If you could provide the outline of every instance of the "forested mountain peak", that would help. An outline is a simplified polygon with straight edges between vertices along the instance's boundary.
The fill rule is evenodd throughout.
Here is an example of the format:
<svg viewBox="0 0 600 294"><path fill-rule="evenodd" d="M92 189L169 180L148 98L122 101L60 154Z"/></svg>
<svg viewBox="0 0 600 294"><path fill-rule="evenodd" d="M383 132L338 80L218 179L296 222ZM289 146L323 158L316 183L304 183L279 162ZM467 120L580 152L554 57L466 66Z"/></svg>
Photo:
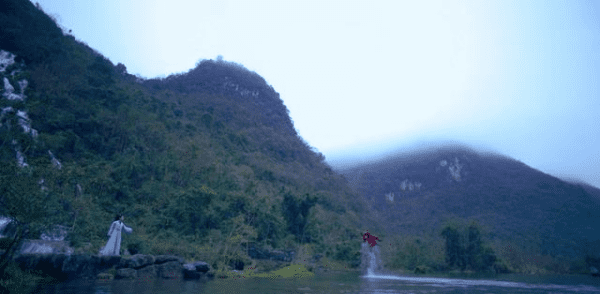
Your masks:
<svg viewBox="0 0 600 294"><path fill-rule="evenodd" d="M142 82L146 87L155 91L170 90L185 94L195 94L208 93L221 95L241 106L254 114L258 114L261 121L269 126L293 136L298 135L289 116L289 111L285 106L278 93L258 74L247 69L241 64L223 60L220 55L216 60L202 60L197 63L196 67L185 73L171 75L163 79L152 79Z"/></svg>

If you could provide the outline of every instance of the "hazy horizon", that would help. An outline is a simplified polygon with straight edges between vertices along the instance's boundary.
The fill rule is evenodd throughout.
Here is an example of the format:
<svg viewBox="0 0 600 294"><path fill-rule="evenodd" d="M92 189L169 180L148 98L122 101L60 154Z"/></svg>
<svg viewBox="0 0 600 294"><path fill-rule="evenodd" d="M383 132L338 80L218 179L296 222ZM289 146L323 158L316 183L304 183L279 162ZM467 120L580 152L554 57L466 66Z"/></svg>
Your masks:
<svg viewBox="0 0 600 294"><path fill-rule="evenodd" d="M117 64L124 63L129 73L148 78L189 71L200 59L214 59L221 54L225 60L238 63L262 76L281 96L300 135L334 166L344 162L368 160L422 141L455 141L508 156L546 173L559 177L576 179L600 188L600 111L598 78L600 74L600 3L593 1L555 1L549 2L495 1L373 1L368 4L357 1L168 1L110 0L98 2L79 1L39 0L42 9L55 18L64 29Z"/></svg>

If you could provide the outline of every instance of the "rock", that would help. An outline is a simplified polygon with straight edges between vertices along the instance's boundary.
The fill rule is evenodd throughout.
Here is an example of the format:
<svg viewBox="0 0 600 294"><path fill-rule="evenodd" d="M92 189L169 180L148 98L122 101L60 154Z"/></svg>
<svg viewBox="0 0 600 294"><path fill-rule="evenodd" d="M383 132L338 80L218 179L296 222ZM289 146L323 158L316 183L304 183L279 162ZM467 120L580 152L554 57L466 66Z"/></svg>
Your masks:
<svg viewBox="0 0 600 294"><path fill-rule="evenodd" d="M122 269L118 269L115 276L115 279L133 279L137 278L137 272L135 269L131 268L120 268Z"/></svg>
<svg viewBox="0 0 600 294"><path fill-rule="evenodd" d="M82 255L71 255L65 259L62 269L63 274L67 274L69 279L74 279L78 278L87 279L94 279L101 270L98 266L100 263L100 256Z"/></svg>
<svg viewBox="0 0 600 294"><path fill-rule="evenodd" d="M197 261L196 262L183 264L183 275L184 279L199 279L199 278L207 276L206 274L210 269L210 267L207 262Z"/></svg>
<svg viewBox="0 0 600 294"><path fill-rule="evenodd" d="M183 278L182 264L177 261L171 261L158 265L158 267L157 276L161 278L168 279L179 279Z"/></svg>
<svg viewBox="0 0 600 294"><path fill-rule="evenodd" d="M230 266L236 270L243 270L244 268L245 263L243 261L239 260L235 260L231 262Z"/></svg>
<svg viewBox="0 0 600 294"><path fill-rule="evenodd" d="M116 268L117 272L113 278L118 279L153 278L178 279L186 278L189 279L210 278L215 275L209 274L210 267L207 263L200 261L185 264L182 257L164 255L160 256L144 255L140 254L127 258L118 256L76 255L56 254L24 254L18 255L14 259L22 269L31 269L41 271L61 281L66 281L76 279L105 279L104 275L98 276L109 269Z"/></svg>
<svg viewBox="0 0 600 294"><path fill-rule="evenodd" d="M53 277L60 280L64 280L68 278L62 271L63 265L68 256L63 254L27 254L16 256L14 260L18 263L21 269L30 269L36 271L41 271L48 274Z"/></svg>
<svg viewBox="0 0 600 294"><path fill-rule="evenodd" d="M114 279L114 276L108 273L101 273L97 275L97 279L102 280L109 280Z"/></svg>
<svg viewBox="0 0 600 294"><path fill-rule="evenodd" d="M74 253L73 248L69 247L67 241L60 241L38 240L33 240L25 239L22 246L19 250L20 254L65 254L70 255Z"/></svg>
<svg viewBox="0 0 600 294"><path fill-rule="evenodd" d="M2 216L1 218L0 216L0 237L6 237L13 236L16 232L17 230L17 226L10 218Z"/></svg>
<svg viewBox="0 0 600 294"><path fill-rule="evenodd" d="M22 254L16 256L14 259L22 269L31 269L41 271L61 281L80 278L87 279L94 279L98 273L119 264L120 257L116 256L104 256L76 255L54 254Z"/></svg>
<svg viewBox="0 0 600 294"><path fill-rule="evenodd" d="M128 258L122 258L121 261L117 267L117 269L122 268L132 268L137 269L151 265L155 263L155 257L151 255L148 255L138 254Z"/></svg>
<svg viewBox="0 0 600 294"><path fill-rule="evenodd" d="M59 225L55 225L49 230L45 232L40 235L40 239L46 241L64 241L68 234L69 228L65 226Z"/></svg>
<svg viewBox="0 0 600 294"><path fill-rule="evenodd" d="M201 273L197 271L194 265L189 263L183 265L183 275L184 279L198 279L201 277Z"/></svg>
<svg viewBox="0 0 600 294"><path fill-rule="evenodd" d="M196 271L203 272L208 272L210 269L210 267L208 263L200 261L192 263L196 270Z"/></svg>
<svg viewBox="0 0 600 294"><path fill-rule="evenodd" d="M106 268L112 267L116 265L117 266L119 265L122 259L122 257L120 256L99 256L99 267Z"/></svg>
<svg viewBox="0 0 600 294"><path fill-rule="evenodd" d="M146 266L137 270L137 277L140 278L148 278L153 279L157 278L157 266L153 264L153 265Z"/></svg>
<svg viewBox="0 0 600 294"><path fill-rule="evenodd" d="M155 256L155 264L161 264L172 261L177 261L181 263L182 264L185 262L183 258L177 256L169 255L159 255Z"/></svg>

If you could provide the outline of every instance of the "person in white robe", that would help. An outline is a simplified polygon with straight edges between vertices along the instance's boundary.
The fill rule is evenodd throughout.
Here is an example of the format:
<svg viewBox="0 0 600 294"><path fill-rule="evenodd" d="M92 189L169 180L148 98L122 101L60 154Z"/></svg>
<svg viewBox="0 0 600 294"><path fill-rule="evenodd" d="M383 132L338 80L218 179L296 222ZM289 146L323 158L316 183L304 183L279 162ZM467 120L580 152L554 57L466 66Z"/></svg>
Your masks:
<svg viewBox="0 0 600 294"><path fill-rule="evenodd" d="M108 232L109 239L106 245L100 250L99 255L103 256L110 255L116 256L120 255L121 239L121 232L123 231L128 234L132 234L132 228L128 227L123 223L124 217L123 215L117 215L114 222L112 223Z"/></svg>

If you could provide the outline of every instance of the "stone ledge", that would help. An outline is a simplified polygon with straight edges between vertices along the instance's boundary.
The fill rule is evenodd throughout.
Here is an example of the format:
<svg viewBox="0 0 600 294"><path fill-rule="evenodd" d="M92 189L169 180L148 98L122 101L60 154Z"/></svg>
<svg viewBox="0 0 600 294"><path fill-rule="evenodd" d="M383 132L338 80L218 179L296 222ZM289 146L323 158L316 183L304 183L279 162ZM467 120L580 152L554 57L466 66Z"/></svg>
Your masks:
<svg viewBox="0 0 600 294"><path fill-rule="evenodd" d="M112 256L82 255L48 254L20 254L13 259L18 263L20 268L38 270L43 272L61 281L77 279L96 279L100 276L108 276L104 273L112 268L116 269L115 279L155 278L170 279L198 279L204 277L211 277L207 274L211 267L206 263L201 261L186 264L183 258L177 256L165 255L160 255L156 256L139 254L130 257Z"/></svg>

